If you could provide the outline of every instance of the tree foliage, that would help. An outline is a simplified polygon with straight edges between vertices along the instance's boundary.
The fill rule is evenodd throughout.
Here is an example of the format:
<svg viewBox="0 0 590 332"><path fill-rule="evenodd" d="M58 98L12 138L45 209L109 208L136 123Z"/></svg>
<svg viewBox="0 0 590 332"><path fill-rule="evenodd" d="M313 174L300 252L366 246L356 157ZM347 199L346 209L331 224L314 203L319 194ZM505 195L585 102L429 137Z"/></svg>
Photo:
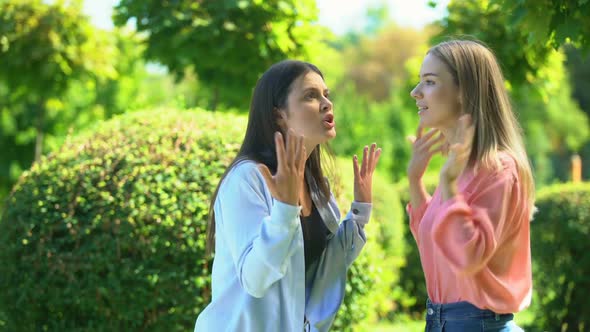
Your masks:
<svg viewBox="0 0 590 332"><path fill-rule="evenodd" d="M491 1L477 0L475 1L451 1L448 6L448 14L440 23L442 30L433 40L433 44L450 37L474 37L485 42L494 52L500 61L507 80L514 84L521 84L526 82L528 78L535 75L538 68L542 67L552 47L547 43L528 43L528 33L515 24L515 17L501 5L500 1Z"/></svg>
<svg viewBox="0 0 590 332"><path fill-rule="evenodd" d="M137 31L146 33L146 57L161 63L177 76L181 77L187 68L193 68L201 82L207 85L211 92L211 105L215 108L218 103L247 109L248 99L259 75L272 64L286 58L306 56L306 44L317 34L316 27L310 23L318 18L314 1L277 0L267 1L256 0L224 1L211 0L199 1L184 0L178 1L134 0L122 0L115 8L114 22L118 25L125 25L130 19L134 20Z"/></svg>
<svg viewBox="0 0 590 332"><path fill-rule="evenodd" d="M542 67L552 50L571 42L578 47L587 50L589 46L588 39L590 32L590 2L586 0L560 1L544 0L477 0L475 1L451 1L448 6L448 15L440 22L444 29L437 39L451 35L474 35L487 42L490 47L495 50L502 63L507 78L510 82L518 84L527 81L530 75L534 75L538 69Z"/></svg>
<svg viewBox="0 0 590 332"><path fill-rule="evenodd" d="M535 17L531 15L538 9L530 9L530 1L503 2L499 0L479 1L452 1L448 7L449 14L440 23L442 30L432 41L437 42L452 36L472 36L486 43L496 55L502 67L513 102L515 111L523 128L528 151L533 163L538 183L547 183L556 178L566 179L568 170L561 161L553 162L552 156L564 157L569 161L568 154L572 151L579 151L589 136L588 119L572 98L572 91L564 64L565 58L562 50L553 49L558 39L552 39L555 33L548 36L541 42L535 40L540 30L532 26ZM571 10L580 10L576 5L572 5ZM540 0L541 8L548 3ZM546 18L536 17L540 23Z"/></svg>
<svg viewBox="0 0 590 332"><path fill-rule="evenodd" d="M590 15L590 1L586 0L557 1L553 0L520 0L516 1L506 0L492 0L502 6L504 11L511 14L511 23L527 35L529 44L543 44L548 43L555 48L557 48L567 43L572 43L584 49L588 49L590 32L590 20L587 19Z"/></svg>
<svg viewBox="0 0 590 332"><path fill-rule="evenodd" d="M46 137L54 133L64 117L61 105L72 83L84 78L113 76L115 72L110 62L113 48L109 47L106 40L95 33L87 18L81 12L80 2L74 1L67 3L60 2L48 4L40 0L9 0L0 2L0 148L2 155L0 162L0 198L5 193L21 170L29 167L32 161L41 155Z"/></svg>

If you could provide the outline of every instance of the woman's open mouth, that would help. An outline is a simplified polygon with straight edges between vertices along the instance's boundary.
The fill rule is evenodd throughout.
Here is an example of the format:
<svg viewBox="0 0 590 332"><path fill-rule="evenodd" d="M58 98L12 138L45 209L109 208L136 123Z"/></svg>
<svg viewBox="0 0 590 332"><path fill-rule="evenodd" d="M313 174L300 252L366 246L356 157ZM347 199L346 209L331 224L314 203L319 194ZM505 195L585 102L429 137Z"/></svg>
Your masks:
<svg viewBox="0 0 590 332"><path fill-rule="evenodd" d="M323 121L324 127L328 129L332 129L335 126L334 115L330 113L325 116Z"/></svg>

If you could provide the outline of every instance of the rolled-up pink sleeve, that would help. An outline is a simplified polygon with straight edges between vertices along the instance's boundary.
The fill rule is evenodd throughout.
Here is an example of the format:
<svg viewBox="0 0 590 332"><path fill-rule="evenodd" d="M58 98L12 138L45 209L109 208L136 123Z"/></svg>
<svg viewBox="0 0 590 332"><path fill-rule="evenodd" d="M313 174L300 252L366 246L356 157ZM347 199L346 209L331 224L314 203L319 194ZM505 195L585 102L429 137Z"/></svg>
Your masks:
<svg viewBox="0 0 590 332"><path fill-rule="evenodd" d="M494 254L503 233L509 231L509 227L520 227L514 217L519 197L519 184L510 171L496 174L489 177L479 185L468 203L461 194L442 203L440 211L435 218L432 234L432 238L434 245L445 258L457 274L474 274L483 268Z"/></svg>
<svg viewBox="0 0 590 332"><path fill-rule="evenodd" d="M422 219L429 204L431 200L431 197L428 197L425 202L421 204L418 208L414 209L409 202L406 207L406 212L408 213L409 219L410 229L413 235L416 240L418 239L417 234L419 224Z"/></svg>

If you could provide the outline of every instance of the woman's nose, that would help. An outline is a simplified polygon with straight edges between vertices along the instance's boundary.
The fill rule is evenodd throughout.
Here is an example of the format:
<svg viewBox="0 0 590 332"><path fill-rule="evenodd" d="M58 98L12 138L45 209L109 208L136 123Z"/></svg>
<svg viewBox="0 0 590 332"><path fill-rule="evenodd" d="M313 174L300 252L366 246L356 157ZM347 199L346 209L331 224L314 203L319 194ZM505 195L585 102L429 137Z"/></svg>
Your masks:
<svg viewBox="0 0 590 332"><path fill-rule="evenodd" d="M412 90L411 90L410 94L412 98L417 99L421 98L422 96L421 92L419 88L419 85L418 85Z"/></svg>
<svg viewBox="0 0 590 332"><path fill-rule="evenodd" d="M332 109L333 105L331 101L329 99L325 98L324 97L324 102L322 106L322 111L330 111Z"/></svg>

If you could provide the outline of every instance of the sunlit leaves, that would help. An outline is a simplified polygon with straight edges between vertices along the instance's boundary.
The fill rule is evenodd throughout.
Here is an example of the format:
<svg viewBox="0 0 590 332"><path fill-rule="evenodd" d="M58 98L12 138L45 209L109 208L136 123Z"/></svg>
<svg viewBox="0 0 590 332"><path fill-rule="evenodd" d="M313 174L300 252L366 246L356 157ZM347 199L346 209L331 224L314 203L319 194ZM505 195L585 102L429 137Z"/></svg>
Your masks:
<svg viewBox="0 0 590 332"><path fill-rule="evenodd" d="M193 68L201 82L211 90L210 106L214 108L219 105L237 106L242 109L247 109L250 95L259 75L275 62L288 58L304 58L311 49L315 26L311 23L317 19L317 10L313 0L297 1L292 0L254 1L221 1L209 0L197 2L187 0L171 2L164 2L153 0L123 0L116 6L114 19L116 24L125 25L129 19L135 19L137 31L146 33L146 57L164 64L174 74L182 78L187 68Z"/></svg>

